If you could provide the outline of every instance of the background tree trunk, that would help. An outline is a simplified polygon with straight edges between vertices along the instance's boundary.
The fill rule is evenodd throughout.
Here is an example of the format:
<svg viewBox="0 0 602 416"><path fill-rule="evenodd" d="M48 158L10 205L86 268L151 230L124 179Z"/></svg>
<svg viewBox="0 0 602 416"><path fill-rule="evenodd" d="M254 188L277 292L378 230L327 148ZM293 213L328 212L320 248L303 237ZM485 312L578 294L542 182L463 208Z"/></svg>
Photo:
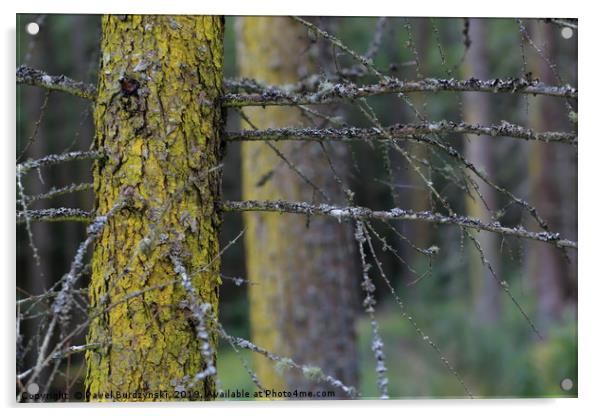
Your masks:
<svg viewBox="0 0 602 416"><path fill-rule="evenodd" d="M415 66L421 70L415 74L417 79L428 78L430 69L428 62L428 55L431 38L431 28L427 19L413 19L413 38L418 61ZM416 211L427 211L431 209L429 191L424 182L415 170L410 167L404 157L401 162L408 174L407 182L409 187L400 191L410 202L410 208ZM405 232L408 238L418 247L427 248L432 242L432 227L424 223L416 222L405 226L409 232ZM429 119L430 115L427 108L427 94L419 93L411 96L412 106L424 117ZM430 160L426 145L409 142L406 150L418 160ZM419 123L423 122L407 104L402 104L402 109L405 108L408 114L407 123ZM424 256L413 251L410 254L415 265L425 262ZM418 165L425 176L430 178L430 170ZM408 282L413 280L417 277L409 275ZM396 97L398 104L400 99ZM404 227L402 224L397 226Z"/></svg>
<svg viewBox="0 0 602 416"><path fill-rule="evenodd" d="M499 317L500 311L499 288L492 274L483 264L478 250L470 245L468 252L468 264L469 276L476 316L484 323L491 323ZM487 65L489 61L487 45L487 22L483 19L469 19L469 36L472 42L467 54L464 65L464 74L465 80L473 77L479 79L486 79L491 75ZM491 216L496 210L496 191L475 175L471 175L478 187L481 198L475 191L465 197L467 215L480 219L486 222L491 221ZM464 151L466 159L472 162L476 167L485 171L491 176L494 171L494 147L490 137L468 135ZM492 122L489 98L488 94L470 93L463 93L464 117L467 123L482 124L486 125ZM486 257L494 271L499 274L499 256L498 237L493 233L479 233L477 239Z"/></svg>
<svg viewBox="0 0 602 416"><path fill-rule="evenodd" d="M190 302L170 259L170 254L179 256L190 277L199 301L212 305L212 313L217 316L219 274L218 237L219 219L215 204L219 201L220 173L217 167L220 157L219 131L223 122L218 100L222 93L223 19L211 16L104 16L102 20L101 64L95 113L96 147L106 153L106 159L94 165L94 183L98 214L106 214L123 195L130 195L133 202L109 219L100 236L93 257L90 290L91 314L103 309L103 298L108 296L108 303L115 303L128 294L159 285L165 286L117 304L94 319L89 330L88 343L99 343L98 348L87 352L87 391L91 394L102 394L110 390L116 391L152 393L188 385L193 377L208 367L189 307ZM193 385L199 399L211 399L216 390L213 377L206 377ZM119 77L135 78L141 85L131 96L120 93ZM216 341L213 321L207 318L211 351L214 356Z"/></svg>
<svg viewBox="0 0 602 416"><path fill-rule="evenodd" d="M350 385L357 385L357 357L354 322L355 309L354 272L350 228L326 218L309 218L287 214L279 215L255 213L244 213L246 229L245 241L248 277L252 283L249 288L252 338L255 342L271 351L291 357L299 362L318 366ZM296 82L316 71L320 47L311 42L306 29L289 18L253 18L238 19L238 63L241 76L254 78L263 83L279 85ZM243 174L243 199L325 201L278 157L266 143L244 142L242 146ZM344 202L343 195L334 178L322 149L316 144L283 142L274 145L314 184L323 190L335 202ZM273 365L260 357L255 361L259 380L268 388L314 390L318 388L332 390L295 372L288 372L283 378L275 371ZM246 113L257 128L300 126L311 121L303 118L299 108L247 108ZM329 152L339 173L344 178L346 171L338 161L347 157L344 146L331 146Z"/></svg>
<svg viewBox="0 0 602 416"><path fill-rule="evenodd" d="M428 20L422 18L400 19L389 22L393 32L393 42L387 42L389 49L386 54L394 62L399 61L398 76L403 79L423 79L431 76L428 55L431 38L430 34L431 30ZM393 188L393 206L412 209L416 211L427 211L432 208L428 189L419 175L399 152L389 149L389 156L391 160ZM424 122L420 117L431 118L427 104L427 95L423 93L414 93L407 97L412 107L394 94L387 98L391 110L387 114L390 119L389 125L398 123L405 124ZM392 225L417 247L426 248L433 243L433 228L427 224L416 222L397 222ZM411 267L419 271L426 270L428 259L423 255L409 248L407 242L395 237L396 250L408 260ZM402 144L407 152L417 160L429 160L428 148L423 144L410 142ZM397 262L399 273L406 284L419 278L409 268ZM430 170L414 161L426 178L431 176ZM405 69L401 60L404 53L408 60L416 61Z"/></svg>
<svg viewBox="0 0 602 416"><path fill-rule="evenodd" d="M573 265L569 265L560 250L543 244L529 244L528 266L528 275L532 277L537 297L538 317L544 332L554 320L560 319L566 299L565 291L571 280L569 274L571 269L574 276L577 274L575 268L576 258L572 258ZM563 213L558 185L559 178L565 178L574 174L576 167L563 165L559 156L563 149L543 143L530 143L529 166L530 191L534 198L533 202L540 214L548 223L551 230L563 230ZM546 130L567 130L571 127L562 122L567 119L562 101L550 100L546 97L536 97L530 101L530 124L533 129ZM533 22L533 40L553 62L557 47L553 25L540 24ZM534 76L545 82L552 83L557 81L552 70L542 57L534 52L530 57L533 67ZM573 201L574 207L569 211L570 223L576 219L576 205ZM571 224L570 230L576 230L576 224ZM566 171L559 172L564 167Z"/></svg>

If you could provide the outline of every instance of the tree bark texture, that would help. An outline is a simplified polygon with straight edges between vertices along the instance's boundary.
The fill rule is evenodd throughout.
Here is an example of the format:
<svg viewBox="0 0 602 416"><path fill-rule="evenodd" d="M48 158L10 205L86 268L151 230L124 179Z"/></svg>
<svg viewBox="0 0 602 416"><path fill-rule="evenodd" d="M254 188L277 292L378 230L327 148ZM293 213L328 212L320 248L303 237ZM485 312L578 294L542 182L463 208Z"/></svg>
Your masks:
<svg viewBox="0 0 602 416"><path fill-rule="evenodd" d="M90 289L91 315L88 343L96 346L87 352L86 390L90 395L104 395L109 390L148 395L127 400L175 400L153 396L157 391L187 388L192 391L188 398L207 400L215 393L215 380L210 375L190 386L192 378L206 368L207 360L201 350L202 342L196 337L194 316L190 313L190 301L170 258L177 256L188 273L199 301L210 304L212 315L217 316L219 276L218 235L220 220L216 206L219 199L221 175L219 168L222 119L218 98L222 95L223 18L212 16L110 16L102 17L101 61L95 110L96 147L107 155L93 169L97 215L105 214L122 198L128 198L127 206L109 219L100 236L93 254ZM206 318L212 355L217 343L214 319ZM137 291L145 291L140 296L126 297ZM107 400L107 398L91 396L89 400Z"/></svg>
<svg viewBox="0 0 602 416"><path fill-rule="evenodd" d="M317 366L349 385L357 385L357 353L355 341L354 315L357 307L354 280L357 274L353 265L352 236L349 227L327 218L297 216L289 214L244 213L247 271L251 284L249 288L252 337L257 344L279 354L290 356L297 362ZM294 83L318 70L322 50L315 42L311 42L307 30L287 17L248 17L237 21L238 39L237 55L240 76L254 78L263 83L278 85ZM288 166L266 143L244 142L242 146L244 199L324 201L323 197ZM344 201L343 193L334 178L327 159L318 143L273 142L274 146L312 182L333 200ZM290 371L282 375L276 372L272 364L260 357L256 362L258 377L266 388L301 389L305 390L332 389L313 380L306 379L298 372ZM263 128L306 125L310 120L303 117L299 108L245 108L245 111L256 128ZM335 144L327 148L339 176L344 179L346 171L341 162L347 155L345 145Z"/></svg>

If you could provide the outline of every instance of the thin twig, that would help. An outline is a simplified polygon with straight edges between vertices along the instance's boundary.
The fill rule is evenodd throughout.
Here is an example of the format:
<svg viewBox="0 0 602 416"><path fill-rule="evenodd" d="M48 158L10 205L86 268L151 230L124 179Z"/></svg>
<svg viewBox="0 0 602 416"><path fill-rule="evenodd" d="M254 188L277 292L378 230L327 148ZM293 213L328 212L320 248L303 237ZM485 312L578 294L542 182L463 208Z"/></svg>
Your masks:
<svg viewBox="0 0 602 416"><path fill-rule="evenodd" d="M92 190L94 185L91 183L82 183L80 184L74 184L68 185L64 187L58 188L53 188L47 192L41 194L31 195L27 195L26 199L30 202L46 199L50 199L56 197L70 193L77 192Z"/></svg>
<svg viewBox="0 0 602 416"><path fill-rule="evenodd" d="M63 207L59 208L54 208L34 210L18 211L16 215L16 224L27 223L32 221L45 222L70 221L85 222L89 222L93 219L93 215L91 212L82 210L77 208L70 208Z"/></svg>
<svg viewBox="0 0 602 416"><path fill-rule="evenodd" d="M21 174L25 174L30 170L53 165L65 162L77 160L88 160L90 159L95 160L103 157L103 153L98 151L75 151L59 154L53 154L45 156L39 159L29 159L17 165L17 167L20 171Z"/></svg>

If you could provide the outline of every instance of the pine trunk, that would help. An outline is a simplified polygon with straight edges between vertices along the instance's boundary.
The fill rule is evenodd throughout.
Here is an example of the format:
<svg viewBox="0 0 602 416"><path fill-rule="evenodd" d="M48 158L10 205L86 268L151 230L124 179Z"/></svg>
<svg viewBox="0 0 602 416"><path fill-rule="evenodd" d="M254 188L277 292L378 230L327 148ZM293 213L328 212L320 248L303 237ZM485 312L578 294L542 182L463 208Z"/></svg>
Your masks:
<svg viewBox="0 0 602 416"><path fill-rule="evenodd" d="M212 315L217 316L219 275L218 242L219 217L216 208L219 198L221 175L217 166L220 161L220 130L223 122L218 100L222 92L223 20L218 16L103 16L102 23L101 63L95 112L96 147L106 153L106 158L96 163L93 171L98 215L105 214L122 198L128 198L128 205L110 217L99 238L93 256L90 288L91 318L87 343L95 347L86 353L87 367L86 387L91 400L121 400L101 396L111 391L148 396L120 398L124 400L174 400L173 391L188 388L189 394L185 399L210 400L215 392L215 380L210 376L198 381L191 387L193 377L207 367L207 355L202 354L202 342L196 337L194 317L190 314L190 299L174 269L173 256L177 256L189 275L198 299L211 305ZM213 356L217 342L214 329L215 320L207 318L211 351ZM170 397L156 397L159 391L169 391ZM144 293L127 298L140 290Z"/></svg>
<svg viewBox="0 0 602 416"><path fill-rule="evenodd" d="M350 228L327 218L309 218L292 214L244 213L244 221L248 231L245 235L247 268L250 281L250 312L252 335L255 342L271 351L292 357L298 362L315 366L351 385L357 385L357 357L354 322L355 307L354 274ZM305 28L286 17L242 18L238 20L238 63L241 76L254 78L263 83L278 85L294 83L317 70L321 52L317 44L311 42ZM244 199L275 200L323 201L323 197L295 172L265 143L244 142L242 146ZM309 180L340 204L344 199L320 145L290 142L273 143ZM292 370L282 375L276 372L272 363L260 358L255 362L259 380L269 389L333 390ZM255 127L262 129L271 127L302 126L308 122L297 108L272 108L245 109ZM346 157L346 149L340 145L327 149L341 177L346 171L338 162Z"/></svg>

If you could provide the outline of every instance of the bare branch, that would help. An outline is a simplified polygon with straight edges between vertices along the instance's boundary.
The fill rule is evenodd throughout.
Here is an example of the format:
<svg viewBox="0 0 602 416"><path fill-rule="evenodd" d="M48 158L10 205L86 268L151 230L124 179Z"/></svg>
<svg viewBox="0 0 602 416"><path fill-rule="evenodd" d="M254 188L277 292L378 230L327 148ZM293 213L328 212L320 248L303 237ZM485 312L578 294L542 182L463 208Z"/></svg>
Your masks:
<svg viewBox="0 0 602 416"><path fill-rule="evenodd" d="M377 54L380 48L382 42L384 31L387 21L387 17L379 17L376 24L372 39L368 48L364 56L368 59L373 59Z"/></svg>
<svg viewBox="0 0 602 416"><path fill-rule="evenodd" d="M455 225L468 228L493 232L499 234L549 243L559 247L577 248L577 242L561 238L558 233L529 231L520 226L512 228L503 226L499 222L485 223L478 219L454 214L449 216L427 211L415 211L396 208L386 211L376 211L363 207L340 207L326 204L314 205L303 202L275 201L250 201L227 201L222 204L223 211L254 211L288 213L293 213L309 215L324 215L333 217L339 220L356 219L403 220L425 221L430 223Z"/></svg>
<svg viewBox="0 0 602 416"><path fill-rule="evenodd" d="M186 269L183 265L179 257L179 251L174 244L173 254L170 256L173 264L175 273L181 278L180 282L187 292L188 297L186 307L190 309L195 319L195 330L197 339L201 342L200 350L205 362L205 369L195 375L191 385L208 377L217 376L217 370L214 363L214 351L212 345L211 336L206 324L206 316L211 313L212 305L206 302L202 302L197 299L192 281Z"/></svg>
<svg viewBox="0 0 602 416"><path fill-rule="evenodd" d="M41 70L37 70L27 66L20 66L16 71L16 80L17 84L22 84L35 86L54 91L58 91L67 93L89 100L94 101L97 95L96 88L90 84L86 84L82 82L76 81L63 75L53 76L47 74Z"/></svg>
<svg viewBox="0 0 602 416"><path fill-rule="evenodd" d="M16 220L17 224L24 223L28 219L32 221L54 222L61 221L68 221L89 222L93 219L93 215L90 212L75 208L70 208L62 207L60 208L53 208L36 210L18 211L17 213Z"/></svg>
<svg viewBox="0 0 602 416"><path fill-rule="evenodd" d="M362 281L361 286L365 294L363 302L364 308L370 319L372 332L372 343L371 348L375 357L376 365L377 385L381 399L389 399L388 388L388 379L386 375L387 369L385 362L384 346L376 319L374 306L377 304L374 295L376 288L369 274L371 266L367 261L364 249L364 245L366 238L362 221L356 221L356 230L354 236L359 250L362 268Z"/></svg>
<svg viewBox="0 0 602 416"><path fill-rule="evenodd" d="M104 215L100 215L94 218L94 221L88 226L86 231L87 235L86 239L81 243L71 264L69 272L62 281L62 286L53 303L51 309L53 313L53 317L49 324L41 348L40 346L38 357L32 374L27 384L33 383L47 364L46 350L48 349L50 341L53 335L54 329L57 324L63 324L68 321L73 298L72 290L81 274L84 257L88 249L96 240L102 231L109 218L125 206L126 201L120 198L116 204Z"/></svg>
<svg viewBox="0 0 602 416"><path fill-rule="evenodd" d="M41 194L31 195L24 196L30 202L36 201L44 199L50 199L59 196L74 192L78 192L85 191L93 189L93 183L81 183L79 184L74 184L68 185L64 187L58 188L53 188L49 191Z"/></svg>
<svg viewBox="0 0 602 416"><path fill-rule="evenodd" d="M546 23L551 23L559 27L564 28L568 28L576 30L578 30L578 20L576 19L571 19L549 18L542 18L538 20L541 20Z"/></svg>
<svg viewBox="0 0 602 416"><path fill-rule="evenodd" d="M25 214L28 210L27 199L24 188L23 183L23 171L22 166L18 165L16 167L16 178L17 188L21 197L18 200L20 207ZM26 227L26 231L28 236L30 248L31 248L36 265L40 266L40 259L39 254L34 242L30 218L26 215L24 215L24 220Z"/></svg>
<svg viewBox="0 0 602 416"><path fill-rule="evenodd" d="M351 99L387 93L430 92L449 91L468 91L497 93L501 92L558 96L568 98L577 98L577 90L569 86L548 86L536 80L532 80L513 78L489 80L485 81L472 78L468 80L460 81L453 79L428 79L417 81L402 81L396 78L383 75L374 65L371 59L357 53L342 43L338 38L302 18L291 16L294 20L302 24L315 34L325 39L333 45L346 53L366 68L366 70L380 79L378 84L368 85L359 87L350 83L332 85L327 83L318 92L296 94L286 90L272 87L263 92L248 95L226 94L223 98L223 105L232 107L249 106L317 104L334 102L342 98Z"/></svg>
<svg viewBox="0 0 602 416"><path fill-rule="evenodd" d="M21 162L27 152L31 146L35 141L41 125L43 119L48 105L51 91L49 89L45 94L44 99L40 108L40 114L36 122L35 122L33 131L26 144L21 152L17 158L17 162Z"/></svg>
<svg viewBox="0 0 602 416"><path fill-rule="evenodd" d="M432 134L446 134L450 133L484 135L495 137L510 137L533 141L566 143L576 145L578 140L576 134L569 132L536 132L530 129L508 123L486 126L476 124L458 123L446 121L432 123L412 124L390 126L385 128L387 134L383 134L378 128L365 129L352 127L348 128L328 128L324 129L306 128L276 128L272 129L235 132L226 132L225 141L254 141L269 140L273 141L292 140L320 141L325 140L334 141L367 140L390 140L390 137L396 138L411 138L420 142L421 138L417 135Z"/></svg>
<svg viewBox="0 0 602 416"><path fill-rule="evenodd" d="M234 344L240 348L246 349L261 355L281 366L284 368L292 367L300 371L305 375L325 382L332 386L340 389L350 397L358 397L357 390L352 386L347 386L340 380L332 376L325 374L321 368L296 363L291 358L280 356L252 343L252 342L245 339L230 335L226 332L221 324L216 321L218 327L219 335L229 342Z"/></svg>
<svg viewBox="0 0 602 416"><path fill-rule="evenodd" d="M16 305L22 305L32 303L36 303L40 301L52 298L58 295L61 292L50 290L46 292L39 295L33 295L16 301ZM83 294L84 295L88 293L88 289L73 290L73 293Z"/></svg>
<svg viewBox="0 0 602 416"><path fill-rule="evenodd" d="M564 86L549 85L535 80L531 81L521 78L514 78L482 80L471 78L467 80L443 79L428 79L412 81L403 81L393 78L388 78L376 84L358 85L352 83L344 84L340 83L334 84L330 83L322 84L320 90L309 92L296 92L276 87L270 87L260 92L241 94L230 93L223 96L222 102L224 106L231 107L254 106L328 104L344 99L351 100L364 97L395 93L431 92L444 92L448 91L459 92L503 93L542 95L578 99L578 90L568 85Z"/></svg>
<svg viewBox="0 0 602 416"><path fill-rule="evenodd" d="M60 154L52 154L36 160L29 159L23 163L16 165L21 174L24 174L30 170L38 168L57 164L69 161L92 159L99 159L103 157L103 153L96 151L76 151Z"/></svg>
<svg viewBox="0 0 602 416"><path fill-rule="evenodd" d="M374 66L371 59L365 57L360 55L345 45L337 38L331 34L321 29L308 21L296 16L291 16L292 19L302 24L317 35L324 38L333 45L339 48L351 56L357 61L366 67L367 70L373 74L379 77L383 76Z"/></svg>
<svg viewBox="0 0 602 416"><path fill-rule="evenodd" d="M326 201L330 201L330 199L326 193L318 186L315 184L291 161L273 144L268 141L266 143L270 148L281 160L283 162L305 182L310 186L323 197ZM258 130L254 123L249 119L242 109L237 109L237 110L245 122L255 130Z"/></svg>
<svg viewBox="0 0 602 416"><path fill-rule="evenodd" d="M385 274L382 263L377 256L368 229L372 227L366 222L357 221L356 239L362 244L361 241L367 242L370 253L380 275L381 279L385 282L395 301L399 307L402 317L408 321L420 338L436 351L442 363L446 366L448 370L458 381L462 386L464 390L470 398L474 398L473 394L457 371L451 364L449 360L444 356L440 348L424 332L418 325L413 317L408 314L402 301L390 280ZM360 252L363 266L366 263L364 250L360 245Z"/></svg>

